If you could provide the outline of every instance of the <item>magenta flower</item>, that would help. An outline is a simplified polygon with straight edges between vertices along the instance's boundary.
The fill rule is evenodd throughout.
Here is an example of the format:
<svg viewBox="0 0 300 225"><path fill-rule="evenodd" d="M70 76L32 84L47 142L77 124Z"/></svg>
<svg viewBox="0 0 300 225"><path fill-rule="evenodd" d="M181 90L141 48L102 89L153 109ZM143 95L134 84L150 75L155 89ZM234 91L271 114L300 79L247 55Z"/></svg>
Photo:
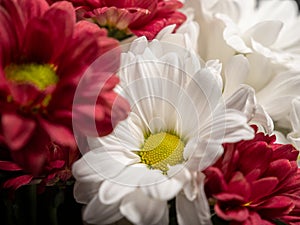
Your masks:
<svg viewBox="0 0 300 225"><path fill-rule="evenodd" d="M94 121L98 130L97 135L102 136L111 132L113 128L111 121L111 111L113 104L119 110L113 121L124 119L127 115L127 105L125 101L113 102L118 96L113 90L119 79L106 72L98 74L103 86L96 102L88 102L88 96L83 96L82 101L73 106L73 97L79 82L88 66L99 56L118 46L118 42L106 36L106 31L99 29L96 25L83 21L76 23L74 8L71 3L65 1L55 3L51 6L44 0L2 0L0 8L0 135L1 154L0 169L10 171L24 171L23 175L6 182L5 186L18 187L29 182L34 178L42 177L47 179L51 176L56 179L56 174L63 179L70 177L70 165L80 156L73 133L72 122L73 117L78 118L84 117ZM119 65L119 56L116 52L112 71L117 70ZM85 126L82 130L86 133L92 133ZM72 116L72 106L75 109Z"/></svg>
<svg viewBox="0 0 300 225"><path fill-rule="evenodd" d="M291 145L287 145L275 144L275 136L269 136L262 133L257 133L254 139L249 141L242 141L235 144L224 144L225 153L222 158L217 161L214 165L206 169L205 173L207 177L206 180L205 189L207 196L214 205L214 210L218 217L230 222L229 225L268 225L275 224L274 221L279 220L288 224L299 224L300 220L300 171L297 166L296 160L299 152Z"/></svg>
<svg viewBox="0 0 300 225"><path fill-rule="evenodd" d="M186 16L177 10L183 6L183 5L179 0L154 0L152 1L136 0L68 0L76 6L82 20L83 19L87 19L108 30L109 36L116 38L119 40L125 39L133 34L137 36L145 36L151 41L161 29L168 25L175 24L179 26L186 20ZM58 0L49 0L49 2L54 2Z"/></svg>

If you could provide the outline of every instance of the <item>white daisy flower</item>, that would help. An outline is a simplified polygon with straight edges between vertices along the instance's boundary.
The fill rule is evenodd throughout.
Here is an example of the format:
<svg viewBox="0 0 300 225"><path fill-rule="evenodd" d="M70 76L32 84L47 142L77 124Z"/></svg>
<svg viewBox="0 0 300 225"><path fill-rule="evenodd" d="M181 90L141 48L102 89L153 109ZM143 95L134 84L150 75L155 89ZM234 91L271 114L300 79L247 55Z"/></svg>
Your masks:
<svg viewBox="0 0 300 225"><path fill-rule="evenodd" d="M144 38L139 38L132 43L128 52L122 54L122 65L118 73L120 81L117 91L128 100L131 106L131 112L126 120L119 123L112 134L102 138L89 137L88 142L91 150L73 165L73 173L76 179L74 194L77 201L86 205L83 212L83 219L89 224L109 224L119 220L124 217L134 224L168 224L169 217L168 201L176 199L177 220L179 224L211 224L209 208L203 189L204 175L200 172L216 161L223 151L222 142L236 142L240 140L253 138L253 130L247 125L247 115L238 110L227 108L223 101L220 77L221 65L216 61L211 61L204 64L200 63L197 57L180 46L154 40L150 43ZM242 101L242 97L247 96L248 88L242 88L230 98L233 108L241 108L248 112L253 113L254 105L247 104L247 98Z"/></svg>

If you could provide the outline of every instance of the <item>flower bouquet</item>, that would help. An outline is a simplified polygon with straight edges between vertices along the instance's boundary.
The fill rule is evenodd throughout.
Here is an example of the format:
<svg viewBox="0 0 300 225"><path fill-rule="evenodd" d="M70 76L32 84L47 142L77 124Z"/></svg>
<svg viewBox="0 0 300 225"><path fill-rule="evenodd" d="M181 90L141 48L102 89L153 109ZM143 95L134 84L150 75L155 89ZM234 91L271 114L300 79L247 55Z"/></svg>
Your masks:
<svg viewBox="0 0 300 225"><path fill-rule="evenodd" d="M152 1L128 0L0 0L0 164L1 224L8 225L114 224L155 225L300 225L300 172L298 160L300 140L300 21L297 2L293 0L156 0Z"/></svg>

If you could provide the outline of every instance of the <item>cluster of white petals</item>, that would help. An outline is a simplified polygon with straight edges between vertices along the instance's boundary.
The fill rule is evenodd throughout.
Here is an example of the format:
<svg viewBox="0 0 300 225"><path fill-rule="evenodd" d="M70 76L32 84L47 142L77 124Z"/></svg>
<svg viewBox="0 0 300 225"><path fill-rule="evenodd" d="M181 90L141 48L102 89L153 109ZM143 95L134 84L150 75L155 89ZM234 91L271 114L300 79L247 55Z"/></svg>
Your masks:
<svg viewBox="0 0 300 225"><path fill-rule="evenodd" d="M298 6L294 0L281 1L279 0L262 0L258 1L252 0L247 1L235 0L216 0L212 1L204 0L194 0L186 2L186 7L191 8L195 10L196 20L200 26L200 34L198 40L198 52L204 60L219 59L223 65L222 75L224 80L224 88L226 93L234 92L241 84L248 84L255 90L259 111L259 116L268 114L271 118L264 122L264 128L269 132L273 130L272 120L275 126L275 134L284 133L280 136L286 139L286 134L293 131L297 125L295 120L291 121L294 105L293 100L300 96L300 35L300 18L298 14ZM231 71L235 68L235 73L231 74L227 71Z"/></svg>

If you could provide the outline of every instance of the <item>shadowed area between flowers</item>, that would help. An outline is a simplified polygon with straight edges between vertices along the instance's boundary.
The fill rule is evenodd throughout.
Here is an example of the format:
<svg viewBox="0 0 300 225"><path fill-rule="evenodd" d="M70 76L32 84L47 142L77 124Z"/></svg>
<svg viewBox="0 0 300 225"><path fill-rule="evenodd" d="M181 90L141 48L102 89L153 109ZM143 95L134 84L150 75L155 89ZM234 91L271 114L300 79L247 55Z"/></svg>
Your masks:
<svg viewBox="0 0 300 225"><path fill-rule="evenodd" d="M81 214L81 209L82 205L76 202L73 197L73 185L59 186L53 186L47 187L43 193L37 194L37 185L27 185L21 187L13 194L7 190L1 192L0 210L1 224L6 225L64 225L68 224L77 225L82 225Z"/></svg>

